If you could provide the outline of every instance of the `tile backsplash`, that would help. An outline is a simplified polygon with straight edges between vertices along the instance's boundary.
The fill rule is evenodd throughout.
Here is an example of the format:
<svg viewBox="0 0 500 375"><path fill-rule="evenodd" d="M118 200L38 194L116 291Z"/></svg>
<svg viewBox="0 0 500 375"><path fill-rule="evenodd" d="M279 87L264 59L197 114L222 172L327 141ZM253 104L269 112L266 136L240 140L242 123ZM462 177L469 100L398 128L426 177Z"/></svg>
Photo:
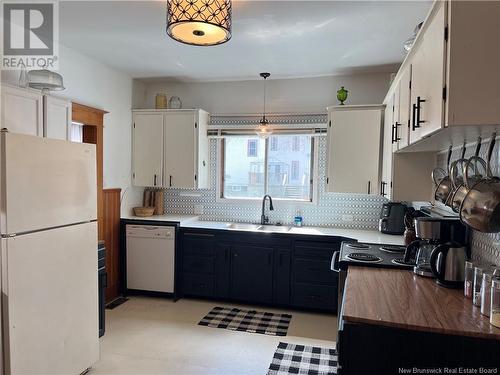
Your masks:
<svg viewBox="0 0 500 375"><path fill-rule="evenodd" d="M493 264L500 265L500 233L491 234L472 231L472 238L471 245L472 255L474 259ZM499 140L497 139L496 145L491 157L491 166L493 174L500 176L500 153ZM447 151L438 154L437 161L437 167L446 168L446 163ZM480 152L480 156L486 160L486 157L489 140L483 143ZM475 145L472 145L467 148L465 156L467 158L471 157L475 151ZM461 150L457 149L453 151L452 157L452 161L460 157Z"/></svg>
<svg viewBox="0 0 500 375"><path fill-rule="evenodd" d="M304 225L362 229L376 229L382 204L386 199L380 196L375 195L326 193L325 189L326 147L326 138L317 138L318 154L318 195L317 204L286 203L281 201L274 201L274 211L269 212L269 216L272 223L280 222L284 224L291 224L298 210L303 217ZM245 203L223 202L217 199L216 185L217 173L216 167L221 163L217 158L218 140L210 139L210 190L165 189L165 212L169 214L193 214L196 206L203 206L203 212L200 216L200 220L243 222L255 223L260 221L261 209L261 201Z"/></svg>

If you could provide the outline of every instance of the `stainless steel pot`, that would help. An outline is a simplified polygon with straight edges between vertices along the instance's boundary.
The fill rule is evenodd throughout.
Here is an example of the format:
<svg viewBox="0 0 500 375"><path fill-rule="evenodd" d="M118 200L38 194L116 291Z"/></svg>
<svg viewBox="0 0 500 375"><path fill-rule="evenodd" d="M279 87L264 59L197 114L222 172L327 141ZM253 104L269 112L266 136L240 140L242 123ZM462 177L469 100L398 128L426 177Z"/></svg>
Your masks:
<svg viewBox="0 0 500 375"><path fill-rule="evenodd" d="M472 185L469 180L469 173L466 169L464 177L466 185L471 187L463 200L460 210L460 218L463 223L481 232L492 233L500 232L500 178L493 176L491 171L490 164L491 157L495 143L496 133L493 133L488 150L487 169L487 176Z"/></svg>
<svg viewBox="0 0 500 375"><path fill-rule="evenodd" d="M448 151L447 164L447 174L440 180L436 177L438 172L440 173L444 172L442 168L435 168L432 172L431 176L436 186L435 192L434 196L435 200L444 203L446 203L451 193L453 188L453 184L450 175L450 164L452 152L452 148L451 145Z"/></svg>
<svg viewBox="0 0 500 375"><path fill-rule="evenodd" d="M472 156L467 162L464 167L463 175L465 176L466 170L474 170L474 175L468 177L468 186L463 179L461 184L457 187L452 195L451 202L451 207L454 212L459 213L461 205L472 185L480 181L487 173L488 168L486 162L481 158L477 156ZM484 171L484 174L479 173L478 170L477 164L481 165Z"/></svg>

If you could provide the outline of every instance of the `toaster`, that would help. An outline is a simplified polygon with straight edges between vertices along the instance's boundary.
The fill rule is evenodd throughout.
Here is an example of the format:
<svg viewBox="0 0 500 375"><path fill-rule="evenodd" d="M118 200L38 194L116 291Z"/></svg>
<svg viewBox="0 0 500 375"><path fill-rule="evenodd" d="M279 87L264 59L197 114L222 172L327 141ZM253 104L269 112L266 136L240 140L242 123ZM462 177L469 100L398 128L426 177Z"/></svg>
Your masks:
<svg viewBox="0 0 500 375"><path fill-rule="evenodd" d="M381 233L398 235L403 234L405 230L404 219L405 214L407 209L407 204L400 202L386 202L382 206L379 222L379 230Z"/></svg>

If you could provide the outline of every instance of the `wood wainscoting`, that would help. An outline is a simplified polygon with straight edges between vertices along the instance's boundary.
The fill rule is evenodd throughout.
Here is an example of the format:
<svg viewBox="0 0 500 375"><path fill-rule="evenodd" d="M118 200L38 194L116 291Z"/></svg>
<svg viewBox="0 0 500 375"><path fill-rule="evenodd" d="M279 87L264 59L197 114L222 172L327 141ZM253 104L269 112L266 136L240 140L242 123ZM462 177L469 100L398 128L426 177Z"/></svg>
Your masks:
<svg viewBox="0 0 500 375"><path fill-rule="evenodd" d="M103 232L106 249L106 267L107 277L106 300L106 304L119 297L121 288L120 287L121 276L120 275L120 253L119 255L120 247L119 241L120 239L120 205L121 189L118 188L114 189L103 189L103 202L104 200L103 215L104 219L103 224Z"/></svg>

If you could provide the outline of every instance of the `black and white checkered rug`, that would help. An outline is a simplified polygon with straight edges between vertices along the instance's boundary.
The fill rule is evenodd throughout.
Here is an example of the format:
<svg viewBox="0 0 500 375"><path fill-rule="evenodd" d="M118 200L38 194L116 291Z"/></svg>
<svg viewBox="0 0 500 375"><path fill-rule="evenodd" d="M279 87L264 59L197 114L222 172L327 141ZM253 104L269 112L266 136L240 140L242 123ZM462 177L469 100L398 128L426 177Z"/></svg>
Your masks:
<svg viewBox="0 0 500 375"><path fill-rule="evenodd" d="M291 320L292 316L288 314L278 314L266 312L260 312L253 310L243 310L235 308L219 307L214 307L199 323L199 325L218 328L255 333L278 336L286 336L289 324Z"/></svg>
<svg viewBox="0 0 500 375"><path fill-rule="evenodd" d="M274 356L271 364L269 368L268 375L283 375L288 374L311 375L328 375L337 374L337 363L338 357L336 351L330 348L323 348L292 344L280 342Z"/></svg>

